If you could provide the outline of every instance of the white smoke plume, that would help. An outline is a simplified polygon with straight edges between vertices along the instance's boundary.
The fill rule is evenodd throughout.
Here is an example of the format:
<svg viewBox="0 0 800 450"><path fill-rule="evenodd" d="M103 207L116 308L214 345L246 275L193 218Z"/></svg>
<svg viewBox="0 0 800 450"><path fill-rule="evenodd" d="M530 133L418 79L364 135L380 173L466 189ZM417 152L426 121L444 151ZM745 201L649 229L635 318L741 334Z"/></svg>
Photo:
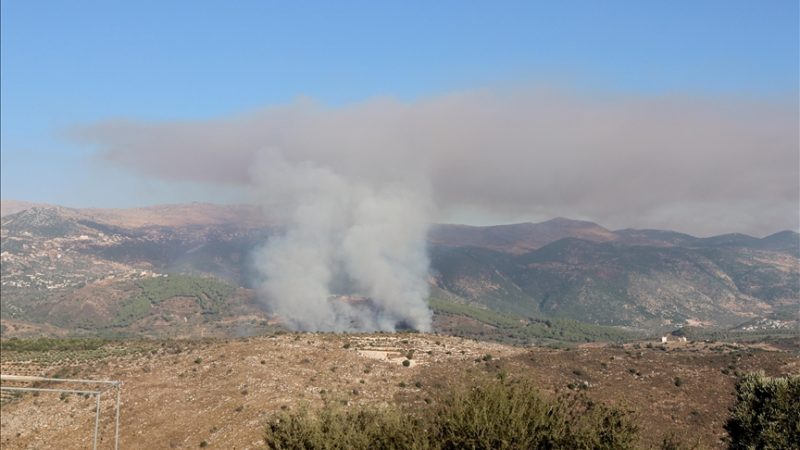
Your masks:
<svg viewBox="0 0 800 450"><path fill-rule="evenodd" d="M425 243L430 207L424 187L412 182L377 185L341 176L329 168L318 166L310 162L291 163L275 152L269 152L254 171L258 192L269 213L285 219L286 230L256 252L256 266L262 277L259 288L270 309L281 317L289 327L299 330L350 331L394 331L399 326L424 331L431 330L431 314L426 303L428 288L426 280L428 265ZM364 302L349 302L332 298L336 294L369 299Z"/></svg>

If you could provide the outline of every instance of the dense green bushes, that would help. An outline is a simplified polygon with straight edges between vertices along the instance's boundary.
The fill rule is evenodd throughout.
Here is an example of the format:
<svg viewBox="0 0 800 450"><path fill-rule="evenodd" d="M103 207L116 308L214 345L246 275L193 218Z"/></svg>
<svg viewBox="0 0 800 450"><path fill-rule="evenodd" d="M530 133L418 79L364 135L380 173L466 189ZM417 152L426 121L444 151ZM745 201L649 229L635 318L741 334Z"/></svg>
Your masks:
<svg viewBox="0 0 800 450"><path fill-rule="evenodd" d="M330 403L314 415L305 408L294 414L284 413L268 425L265 439L268 448L285 450L294 449L356 450L365 449L392 450L411 449L420 450L433 448L428 443L427 436L418 432L423 426L421 419L410 414L404 414L395 409L382 410L365 408L354 410L347 410Z"/></svg>
<svg viewBox="0 0 800 450"><path fill-rule="evenodd" d="M626 413L618 409L596 404L581 396L546 398L529 382L483 381L474 386L458 388L440 396L432 405L423 407L374 409L368 408L346 409L333 403L328 404L314 415L305 408L296 413L283 413L269 423L265 438L268 448L277 449L428 449L435 450L478 449L521 449L536 448L559 449L631 449L637 437L637 429Z"/></svg>
<svg viewBox="0 0 800 450"><path fill-rule="evenodd" d="M800 449L800 376L797 375L783 378L772 378L759 374L746 374L738 383L736 390L736 402L731 411L731 415L725 426L731 439L730 448L734 450L757 449Z"/></svg>
<svg viewBox="0 0 800 450"><path fill-rule="evenodd" d="M429 304L434 313L468 317L496 328L498 333L486 336L495 340L508 343L557 341L566 342L584 342L595 341L622 342L634 338L635 334L611 327L589 324L567 319L547 319L525 318L511 314L502 313L473 305L456 303L435 297L430 297Z"/></svg>
<svg viewBox="0 0 800 450"><path fill-rule="evenodd" d="M432 415L432 437L438 448L449 450L466 449L518 449L541 448L564 449L620 449L631 448L636 436L637 429L623 411L594 403L581 396L559 397L555 399L548 399L542 396L530 381L514 383L486 382L470 388L457 390L440 400Z"/></svg>
<svg viewBox="0 0 800 450"><path fill-rule="evenodd" d="M13 338L0 341L0 348L4 350L20 352L37 352L60 351L79 351L96 350L111 342L107 340L98 338L42 338L28 339L19 339Z"/></svg>
<svg viewBox="0 0 800 450"><path fill-rule="evenodd" d="M225 302L235 289L231 286L217 279L175 274L166 277L145 278L134 282L138 291L122 303L116 315L113 325L119 327L126 326L147 315L152 306L174 297L186 297L193 298L202 309L202 313L206 315L215 315L220 313Z"/></svg>

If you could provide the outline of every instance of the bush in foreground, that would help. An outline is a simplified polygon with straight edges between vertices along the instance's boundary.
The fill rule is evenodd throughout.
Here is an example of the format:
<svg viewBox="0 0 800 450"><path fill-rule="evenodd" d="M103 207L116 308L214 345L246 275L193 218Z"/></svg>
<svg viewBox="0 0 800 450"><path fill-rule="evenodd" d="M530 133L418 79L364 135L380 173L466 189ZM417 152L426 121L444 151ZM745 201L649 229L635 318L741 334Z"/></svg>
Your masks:
<svg viewBox="0 0 800 450"><path fill-rule="evenodd" d="M317 413L311 413L306 407L295 413L283 413L268 425L265 440L268 448L285 450L294 449L356 450L365 449L395 450L408 449L421 450L430 448L425 438L417 432L422 426L418 419L409 414L403 414L393 409L383 410L365 408L356 410L349 410L330 402Z"/></svg>
<svg viewBox="0 0 800 450"><path fill-rule="evenodd" d="M549 399L541 395L531 382L513 382L483 381L476 385L455 389L439 397L432 405L414 410L399 407L382 409L366 408L347 409L330 403L314 414L305 409L296 413L279 415L267 427L265 440L269 448L285 450L296 449L381 449L444 450L467 449L520 449L537 448L560 449L623 449L632 448L637 438L637 429L625 411L594 403L582 396L560 397Z"/></svg>
<svg viewBox="0 0 800 450"><path fill-rule="evenodd" d="M542 396L530 381L514 383L487 382L471 388L455 391L439 402L432 412L432 437L438 448L449 450L462 449L517 449L540 448L565 449L620 449L631 448L636 438L637 428L624 412L618 409L596 404L582 396L565 396L549 399Z"/></svg>
<svg viewBox="0 0 800 450"><path fill-rule="evenodd" d="M770 378L761 373L745 375L736 385L736 402L731 409L731 415L725 426L731 439L730 446L731 450L760 449L800 449L800 376L797 375L783 378Z"/></svg>

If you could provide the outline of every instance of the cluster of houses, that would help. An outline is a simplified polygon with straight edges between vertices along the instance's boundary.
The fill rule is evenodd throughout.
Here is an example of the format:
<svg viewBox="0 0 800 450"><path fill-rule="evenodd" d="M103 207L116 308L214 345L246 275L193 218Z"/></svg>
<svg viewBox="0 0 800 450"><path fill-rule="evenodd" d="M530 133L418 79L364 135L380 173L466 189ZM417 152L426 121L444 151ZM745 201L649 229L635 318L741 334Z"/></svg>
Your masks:
<svg viewBox="0 0 800 450"><path fill-rule="evenodd" d="M683 336L677 336L679 337L672 336L672 337L674 341L676 337L678 342L682 342L683 343L687 342L687 338ZM665 343L669 342L669 335L665 335L661 337L661 343Z"/></svg>

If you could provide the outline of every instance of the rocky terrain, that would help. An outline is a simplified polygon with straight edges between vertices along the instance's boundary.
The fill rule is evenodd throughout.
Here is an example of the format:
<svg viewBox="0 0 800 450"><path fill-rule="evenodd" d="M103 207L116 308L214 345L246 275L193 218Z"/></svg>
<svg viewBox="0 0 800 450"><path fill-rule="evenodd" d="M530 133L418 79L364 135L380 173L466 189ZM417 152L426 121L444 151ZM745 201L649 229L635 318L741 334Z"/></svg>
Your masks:
<svg viewBox="0 0 800 450"><path fill-rule="evenodd" d="M722 427L732 403L736 375L760 369L773 376L800 372L799 342L795 339L755 345L672 341L664 345L650 341L608 346L596 344L561 350L541 347L522 348L432 334L373 334L353 335L276 333L255 338L183 341L165 340L100 342L81 348L58 349L57 343L26 347L5 341L0 359L3 373L122 380L121 448L198 448L243 449L262 448L265 423L278 412L334 402L344 407L367 404L379 407L389 403L426 404L439 390L480 377L511 379L529 376L548 395L567 392L583 393L595 401L614 404L631 411L642 430L640 448L650 448L672 433L688 444L700 443L705 448L724 448L725 433ZM42 393L3 397L1 444L4 449L86 448L91 444L95 398L72 394ZM100 448L113 448L114 392L112 387L101 395Z"/></svg>
<svg viewBox="0 0 800 450"><path fill-rule="evenodd" d="M762 238L733 234L702 238L664 230L630 230L610 231L595 223L560 218L541 223L482 227L434 225L429 235L430 279L436 323L451 331L467 330L469 335L500 335L531 343L532 327L545 322L570 327L564 320L655 334L686 326L728 328L760 320L780 321L782 329L796 330L800 311L800 235L788 230ZM6 335L97 333L105 335L202 336L241 336L265 331L276 321L256 299L251 252L280 230L280 222L264 216L258 208L245 205L224 206L204 204L170 205L122 210L77 209L3 201L0 235L2 333ZM525 323L522 330L499 323ZM584 329L583 338L594 339L594 331Z"/></svg>

